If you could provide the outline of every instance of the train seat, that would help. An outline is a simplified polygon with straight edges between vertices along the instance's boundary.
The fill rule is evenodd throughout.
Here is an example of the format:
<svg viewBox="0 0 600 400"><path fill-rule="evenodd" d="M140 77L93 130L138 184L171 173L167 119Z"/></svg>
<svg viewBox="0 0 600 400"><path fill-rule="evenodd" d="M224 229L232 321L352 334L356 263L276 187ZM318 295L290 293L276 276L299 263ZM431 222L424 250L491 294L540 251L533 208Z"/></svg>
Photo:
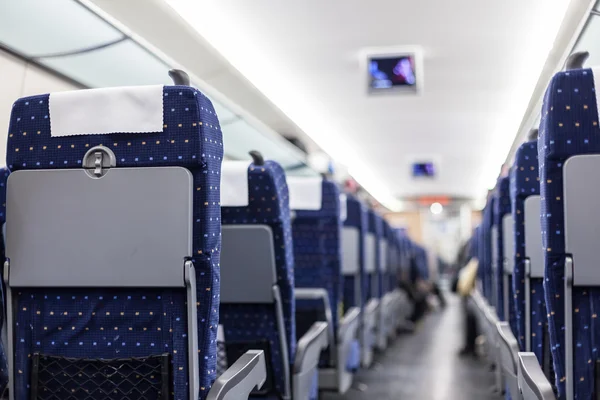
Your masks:
<svg viewBox="0 0 600 400"><path fill-rule="evenodd" d="M509 177L504 177L498 180L496 194L496 201L494 207L494 228L496 237L495 244L495 269L494 273L496 301L498 316L501 321L509 321L508 314L510 308L506 305L508 298L506 291L509 287L505 287L505 277L504 266L507 256L505 253L504 241L507 240L504 235L503 222L504 217L511 214L511 206L509 188Z"/></svg>
<svg viewBox="0 0 600 400"><path fill-rule="evenodd" d="M8 136L7 164L11 172L7 185L6 250L5 282L7 290L8 352L11 399L48 398L114 398L167 399L224 399L233 388L240 389L248 377L258 379L245 386L260 385L261 352L252 353L216 382L216 340L218 320L220 235L219 181L223 148L219 122L209 99L190 86L154 86L97 89L45 94L20 99L13 105Z"/></svg>
<svg viewBox="0 0 600 400"><path fill-rule="evenodd" d="M514 165L511 170L511 201L513 205L514 233L514 241L515 245L513 282L518 341L522 350L528 352L533 352L541 363L544 363L543 345L548 339L546 326L547 321L544 297L543 277L544 271L540 224L539 220L540 210L539 181L537 151L537 141L530 141L521 145L516 154Z"/></svg>
<svg viewBox="0 0 600 400"><path fill-rule="evenodd" d="M359 339L355 339L352 344L352 351L347 363L347 370L356 371L360 367L362 356L361 344L365 333L365 306L363 294L363 284L366 280L365 263L365 257L366 253L365 244L367 225L367 215L365 206L355 197L351 195L346 195L346 217L342 229L342 257L343 291L343 309L345 314L355 307L360 310L359 329Z"/></svg>
<svg viewBox="0 0 600 400"><path fill-rule="evenodd" d="M595 173L600 165L600 146L598 90L595 85L600 73L597 69L586 68L557 73L551 81L545 95L538 145L540 175L542 241L545 252L545 300L549 315L549 331L558 397L570 400L576 398L592 398L600 389L594 386L598 375L598 355L596 344L600 339L600 329L596 315L600 298L600 276L597 269L597 229L598 223L597 202L600 177Z"/></svg>
<svg viewBox="0 0 600 400"><path fill-rule="evenodd" d="M377 343L377 334L380 321L380 300L379 285L380 263L380 250L379 241L381 233L381 225L377 215L373 210L367 209L367 229L365 239L365 271L366 279L362 282L363 302L365 304L364 317L363 334L361 340L361 365L366 368L370 367L373 361L373 353Z"/></svg>
<svg viewBox="0 0 600 400"><path fill-rule="evenodd" d="M267 380L263 388L253 393L251 398L285 398L297 400L314 399L318 388L318 365L321 352L328 344L328 324L323 321L313 323L297 341L296 312L296 300L294 284L294 256L288 187L283 169L276 162L263 160L260 154L252 152L253 162L236 168L223 167L224 173L237 175L235 182L246 181L246 185L232 185L227 189L230 195L222 198L223 246L221 265L221 323L223 327L227 358L234 358L251 348L264 350L267 358ZM224 176L223 181L228 182L229 178Z"/></svg>
<svg viewBox="0 0 600 400"><path fill-rule="evenodd" d="M294 247L296 300L296 323L298 332L306 332L315 321L326 320L329 326L329 349L321 354L319 373L319 388L344 393L349 389L353 379L354 368L347 363L353 357L354 343L357 337L360 319L360 308L355 306L344 312L342 302L343 285L342 264L342 216L345 220L346 197L341 195L335 183L321 178L305 177L288 177L288 185L290 193L290 206L294 214L292 225Z"/></svg>

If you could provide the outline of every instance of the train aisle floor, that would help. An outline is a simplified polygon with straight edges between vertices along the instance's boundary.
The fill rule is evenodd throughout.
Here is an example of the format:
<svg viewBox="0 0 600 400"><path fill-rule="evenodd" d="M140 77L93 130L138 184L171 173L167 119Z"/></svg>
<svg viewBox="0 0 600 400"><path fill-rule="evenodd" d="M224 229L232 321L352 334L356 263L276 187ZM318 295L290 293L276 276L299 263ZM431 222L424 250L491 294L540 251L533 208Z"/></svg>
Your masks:
<svg viewBox="0 0 600 400"><path fill-rule="evenodd" d="M489 367L484 361L459 357L458 353L463 341L463 311L459 297L445 293L449 303L445 310L431 312L421 323L414 334L405 334L398 337L391 348L377 358L371 368L359 372L351 389L343 396L326 393L320 397L324 400L398 400L407 399L430 400L499 400L503 397L493 395L491 389L493 385L494 377Z"/></svg>

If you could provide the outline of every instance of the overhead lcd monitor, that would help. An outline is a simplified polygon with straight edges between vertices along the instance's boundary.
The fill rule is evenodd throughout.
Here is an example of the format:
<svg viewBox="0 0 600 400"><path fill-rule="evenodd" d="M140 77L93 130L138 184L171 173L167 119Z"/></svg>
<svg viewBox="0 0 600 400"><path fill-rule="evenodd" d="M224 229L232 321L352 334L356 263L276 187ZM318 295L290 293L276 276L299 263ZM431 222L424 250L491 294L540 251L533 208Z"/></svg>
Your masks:
<svg viewBox="0 0 600 400"><path fill-rule="evenodd" d="M422 177L427 178L431 178L435 177L435 165L431 162L416 162L412 164L412 176L416 178L420 178Z"/></svg>
<svg viewBox="0 0 600 400"><path fill-rule="evenodd" d="M371 54L367 56L368 91L371 93L381 93L400 92L417 93L420 89L422 78L419 53L408 53Z"/></svg>

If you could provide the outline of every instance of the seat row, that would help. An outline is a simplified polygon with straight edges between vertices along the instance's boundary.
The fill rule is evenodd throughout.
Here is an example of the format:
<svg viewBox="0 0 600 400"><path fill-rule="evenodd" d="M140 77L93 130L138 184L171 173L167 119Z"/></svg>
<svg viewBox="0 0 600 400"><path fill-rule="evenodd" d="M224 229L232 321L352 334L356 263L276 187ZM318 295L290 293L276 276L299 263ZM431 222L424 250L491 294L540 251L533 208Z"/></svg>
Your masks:
<svg viewBox="0 0 600 400"><path fill-rule="evenodd" d="M253 151L252 162L223 161L223 141L217 116L209 99L188 85L99 89L47 94L18 99L12 108L7 147L7 169L2 170L0 188L4 242L3 297L5 301L2 377L10 399L239 399L243 398L316 399L320 389L345 393L357 369L371 365L374 350L384 350L410 312L408 300L397 284L419 248L352 195L343 195L335 183L323 178L286 176L281 166Z"/></svg>
<svg viewBox="0 0 600 400"><path fill-rule="evenodd" d="M479 281L472 298L480 311L480 325L488 337L490 357L497 367L496 389L507 391L513 399L597 399L600 394L600 365L597 345L600 339L597 315L600 304L600 274L597 269L599 227L598 206L600 179L594 172L600 167L599 103L595 83L600 71L577 65L571 69L556 74L550 83L545 95L538 135L519 147L509 176L500 178L484 209L482 223L476 229L471 242L473 256L479 259ZM575 54L572 59L582 60L582 54Z"/></svg>

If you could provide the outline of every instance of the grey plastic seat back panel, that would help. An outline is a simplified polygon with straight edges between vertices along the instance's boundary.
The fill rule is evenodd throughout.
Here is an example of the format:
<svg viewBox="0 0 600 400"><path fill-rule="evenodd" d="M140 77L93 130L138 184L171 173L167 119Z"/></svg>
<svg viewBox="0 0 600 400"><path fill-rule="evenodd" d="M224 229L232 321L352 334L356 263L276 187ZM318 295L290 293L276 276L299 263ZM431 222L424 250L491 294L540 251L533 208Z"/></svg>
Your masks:
<svg viewBox="0 0 600 400"><path fill-rule="evenodd" d="M367 233L366 237L365 248L365 269L366 273L372 273L376 271L376 263L375 256L377 249L377 240L375 234L371 233Z"/></svg>
<svg viewBox="0 0 600 400"><path fill-rule="evenodd" d="M100 179L90 177L84 169L62 170L26 170L13 172L8 179L6 238L6 253L10 261L10 286L18 287L185 287L183 266L186 258L192 255L192 175L188 170L178 167L155 168L113 168ZM166 210L162 214L155 210Z"/></svg>
<svg viewBox="0 0 600 400"><path fill-rule="evenodd" d="M514 270L514 232L513 234L514 226L514 221L511 213L504 215L502 220L503 242L504 266L504 273L512 274Z"/></svg>
<svg viewBox="0 0 600 400"><path fill-rule="evenodd" d="M530 276L533 278L543 278L544 274L544 257L542 241L541 226L540 218L541 212L541 204L539 195L536 195L527 197L524 203L525 235L525 256L530 259Z"/></svg>
<svg viewBox="0 0 600 400"><path fill-rule="evenodd" d="M265 225L222 225L222 243L220 267L221 273L221 303L271 303L275 301L273 294L273 287L277 281L273 234L271 228Z"/></svg>
<svg viewBox="0 0 600 400"><path fill-rule="evenodd" d="M517 354L519 358L518 375L519 387L521 390L523 400L555 400L556 398L551 385L546 378L534 353L526 353L522 352Z"/></svg>
<svg viewBox="0 0 600 400"><path fill-rule="evenodd" d="M360 233L359 228L356 227L344 226L342 230L342 271L344 275L356 275L359 273L360 257L359 247L360 239Z"/></svg>
<svg viewBox="0 0 600 400"><path fill-rule="evenodd" d="M600 275L597 268L598 262L598 237L600 233L598 221L598 199L600 199L600 178L597 173L589 173L600 169L600 155L582 155L569 158L563 167L564 183L565 252L573 255L574 266L573 273L573 285L600 286ZM587 179L582 179L583 175Z"/></svg>

